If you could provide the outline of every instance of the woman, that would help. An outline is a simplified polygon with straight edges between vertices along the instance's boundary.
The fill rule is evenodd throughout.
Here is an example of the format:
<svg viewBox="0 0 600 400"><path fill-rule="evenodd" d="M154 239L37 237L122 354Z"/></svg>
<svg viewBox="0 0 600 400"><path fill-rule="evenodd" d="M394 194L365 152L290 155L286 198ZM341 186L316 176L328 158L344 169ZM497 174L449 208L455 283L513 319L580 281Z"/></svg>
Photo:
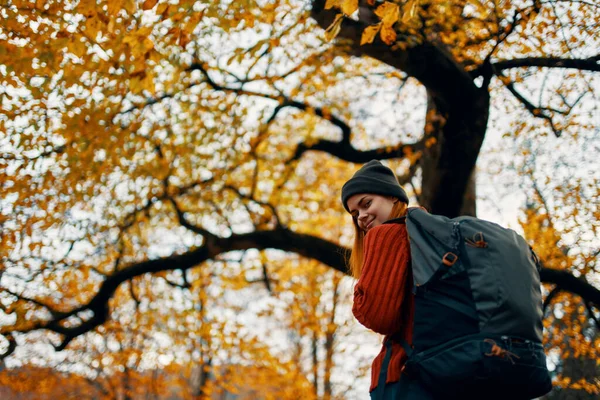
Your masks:
<svg viewBox="0 0 600 400"><path fill-rule="evenodd" d="M412 293L412 277L410 265L410 251L405 219L408 203L408 197L398 182L393 171L376 160L372 160L359 169L349 181L345 183L342 189L342 202L345 208L352 216L355 229L355 240L349 260L349 266L354 277L358 279L354 292L353 313L358 321L366 327L385 336L381 351L374 360L372 366L370 391L371 399L395 399L411 397L426 400L432 397L408 377L401 374L406 359L406 355L401 345L393 341L391 337L401 337L409 343L412 343L412 326L414 311L414 299Z"/></svg>

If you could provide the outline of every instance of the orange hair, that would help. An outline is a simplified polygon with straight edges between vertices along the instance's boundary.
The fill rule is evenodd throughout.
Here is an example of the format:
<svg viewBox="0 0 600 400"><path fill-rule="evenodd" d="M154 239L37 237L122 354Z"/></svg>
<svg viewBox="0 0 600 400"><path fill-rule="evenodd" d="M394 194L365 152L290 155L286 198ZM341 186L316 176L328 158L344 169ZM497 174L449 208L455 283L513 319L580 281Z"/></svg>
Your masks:
<svg viewBox="0 0 600 400"><path fill-rule="evenodd" d="M349 256L347 259L348 268L351 274L354 278L358 279L362 270L364 253L363 246L365 232L359 228L357 219L353 217L353 223L355 231L355 235L353 247L349 252ZM406 214L408 205L402 201L398 200L393 206L389 216L388 220L402 217Z"/></svg>

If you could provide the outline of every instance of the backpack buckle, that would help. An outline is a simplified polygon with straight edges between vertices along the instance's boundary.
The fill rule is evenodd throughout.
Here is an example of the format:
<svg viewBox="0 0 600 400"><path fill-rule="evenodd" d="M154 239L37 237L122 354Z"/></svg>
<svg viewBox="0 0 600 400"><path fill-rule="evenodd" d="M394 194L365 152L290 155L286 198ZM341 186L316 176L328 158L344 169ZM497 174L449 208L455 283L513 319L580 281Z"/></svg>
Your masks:
<svg viewBox="0 0 600 400"><path fill-rule="evenodd" d="M442 259L442 263L447 266L450 267L455 264L458 259L458 256L455 254L451 252L447 252L443 257Z"/></svg>
<svg viewBox="0 0 600 400"><path fill-rule="evenodd" d="M488 243L485 240L482 232L478 232L474 234L472 240L471 238L467 238L465 239L466 243L473 247L480 248L484 248L488 247Z"/></svg>

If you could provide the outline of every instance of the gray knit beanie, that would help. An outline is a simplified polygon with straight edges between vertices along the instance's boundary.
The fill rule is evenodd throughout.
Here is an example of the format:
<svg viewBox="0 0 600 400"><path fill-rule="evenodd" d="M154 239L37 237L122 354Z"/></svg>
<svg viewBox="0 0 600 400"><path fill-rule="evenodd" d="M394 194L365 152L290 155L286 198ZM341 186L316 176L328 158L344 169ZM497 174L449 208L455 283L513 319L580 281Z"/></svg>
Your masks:
<svg viewBox="0 0 600 400"><path fill-rule="evenodd" d="M345 209L349 212L347 204L348 199L355 194L364 193L396 197L401 201L408 204L408 197L406 193L399 184L395 175L391 169L385 166L378 160L371 160L360 168L351 179L346 182L342 188L342 202Z"/></svg>

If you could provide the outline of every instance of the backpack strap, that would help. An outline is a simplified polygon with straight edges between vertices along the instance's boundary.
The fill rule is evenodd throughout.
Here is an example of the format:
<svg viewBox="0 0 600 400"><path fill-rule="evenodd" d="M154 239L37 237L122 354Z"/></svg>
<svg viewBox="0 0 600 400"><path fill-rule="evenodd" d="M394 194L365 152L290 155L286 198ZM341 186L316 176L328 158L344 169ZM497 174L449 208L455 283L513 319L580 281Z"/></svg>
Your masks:
<svg viewBox="0 0 600 400"><path fill-rule="evenodd" d="M384 358L380 371L377 383L377 387L375 390L373 398L379 400L385 400L385 389L387 377L387 373L392 353L392 341L386 341L384 344L386 350Z"/></svg>
<svg viewBox="0 0 600 400"><path fill-rule="evenodd" d="M391 334L390 339L391 341L400 344L403 348L408 358L410 358L413 352L414 351L412 347L406 340L401 337L399 333L396 333L392 335Z"/></svg>

